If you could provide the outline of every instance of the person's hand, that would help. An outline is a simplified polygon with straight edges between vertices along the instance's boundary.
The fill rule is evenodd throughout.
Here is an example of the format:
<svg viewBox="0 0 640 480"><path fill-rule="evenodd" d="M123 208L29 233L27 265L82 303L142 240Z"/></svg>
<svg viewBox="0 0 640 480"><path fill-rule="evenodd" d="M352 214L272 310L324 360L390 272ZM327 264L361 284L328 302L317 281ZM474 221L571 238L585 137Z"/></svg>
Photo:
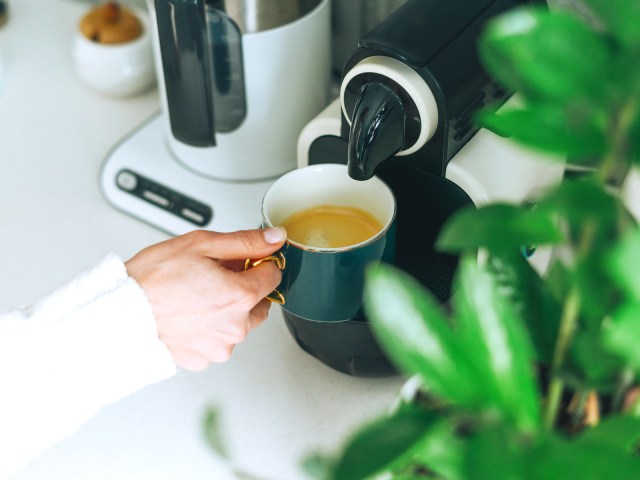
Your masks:
<svg viewBox="0 0 640 480"><path fill-rule="evenodd" d="M282 246L286 237L286 230L278 228L221 233L206 231L195 231L151 246L141 251L126 263L128 274L138 282L149 299L157 324L160 339L166 344L177 365L188 370L204 370L210 363L226 361L230 356L234 346L244 340L247 334L266 318L271 303L263 298L280 284L281 272L273 262L266 262L244 272L244 260L248 258L256 259L270 255Z"/></svg>

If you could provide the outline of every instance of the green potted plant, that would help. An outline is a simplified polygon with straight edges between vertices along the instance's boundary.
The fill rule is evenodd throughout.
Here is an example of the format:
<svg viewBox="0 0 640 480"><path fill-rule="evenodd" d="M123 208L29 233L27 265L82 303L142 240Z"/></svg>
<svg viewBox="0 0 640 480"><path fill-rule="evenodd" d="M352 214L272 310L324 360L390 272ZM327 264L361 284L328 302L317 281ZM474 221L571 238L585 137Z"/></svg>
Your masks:
<svg viewBox="0 0 640 480"><path fill-rule="evenodd" d="M478 45L486 68L502 83L521 97L521 106L503 111L484 110L478 118L479 125L533 147L560 155L581 174L565 178L561 184L542 194L533 205L497 204L458 212L444 227L437 244L440 249L462 255L450 310L445 311L416 280L386 264L369 268L365 305L378 339L399 368L419 386L390 413L360 428L338 454L309 458L305 465L318 479L353 480L369 478L475 480L640 479L640 251L640 229L624 204L625 186L634 165L640 161L640 3L636 0L586 0L601 21L597 26L569 12L523 7L490 21ZM527 247L551 245L556 253L543 275L531 266L523 252Z"/></svg>

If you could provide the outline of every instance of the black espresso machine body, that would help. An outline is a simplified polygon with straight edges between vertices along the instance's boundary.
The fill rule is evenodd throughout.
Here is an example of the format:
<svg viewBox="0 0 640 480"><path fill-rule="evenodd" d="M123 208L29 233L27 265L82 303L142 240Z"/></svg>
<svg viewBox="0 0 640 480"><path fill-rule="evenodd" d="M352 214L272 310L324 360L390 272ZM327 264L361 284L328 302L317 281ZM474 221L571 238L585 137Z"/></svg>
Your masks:
<svg viewBox="0 0 640 480"><path fill-rule="evenodd" d="M350 177L365 181L375 173L391 187L397 199L397 227L395 264L415 277L444 305L448 302L458 257L435 251L434 244L442 225L456 210L474 203L465 190L446 177L447 165L479 130L473 123L473 114L486 105L504 103L510 95L488 75L481 65L477 49L477 39L488 19L530 1L520 0L409 0L362 40L343 68L339 102L339 114L323 112L323 123L333 125L305 143L303 130L299 144L299 163L317 164L334 162L348 164ZM334 369L354 376L379 377L397 374L395 368L378 345L364 316L346 322L324 323L302 319L284 310L285 320L290 332L303 349Z"/></svg>

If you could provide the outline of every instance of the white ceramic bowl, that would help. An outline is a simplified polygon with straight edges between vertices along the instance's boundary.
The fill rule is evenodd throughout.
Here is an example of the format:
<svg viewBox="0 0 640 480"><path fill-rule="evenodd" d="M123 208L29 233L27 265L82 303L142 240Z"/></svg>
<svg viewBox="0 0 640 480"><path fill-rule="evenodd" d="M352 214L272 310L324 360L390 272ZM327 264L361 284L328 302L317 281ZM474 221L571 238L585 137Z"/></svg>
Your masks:
<svg viewBox="0 0 640 480"><path fill-rule="evenodd" d="M155 84L155 78L149 17L144 10L137 8L132 8L133 13L137 15L142 24L142 34L134 40L120 44L100 44L87 39L79 30L76 32L73 49L73 55L76 72L81 80L87 85L98 92L113 97L124 97L143 92Z"/></svg>

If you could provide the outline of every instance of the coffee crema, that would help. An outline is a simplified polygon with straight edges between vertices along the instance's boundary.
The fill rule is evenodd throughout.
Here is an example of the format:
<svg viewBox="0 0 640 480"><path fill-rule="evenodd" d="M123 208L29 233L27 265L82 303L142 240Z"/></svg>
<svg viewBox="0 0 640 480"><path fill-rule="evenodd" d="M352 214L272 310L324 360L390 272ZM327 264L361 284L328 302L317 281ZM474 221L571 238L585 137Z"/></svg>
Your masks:
<svg viewBox="0 0 640 480"><path fill-rule="evenodd" d="M328 205L319 205L296 212L285 219L281 224L287 231L289 240L311 247L320 248L340 248L358 244L367 240L382 230L383 226L375 217L366 211L357 207Z"/></svg>

